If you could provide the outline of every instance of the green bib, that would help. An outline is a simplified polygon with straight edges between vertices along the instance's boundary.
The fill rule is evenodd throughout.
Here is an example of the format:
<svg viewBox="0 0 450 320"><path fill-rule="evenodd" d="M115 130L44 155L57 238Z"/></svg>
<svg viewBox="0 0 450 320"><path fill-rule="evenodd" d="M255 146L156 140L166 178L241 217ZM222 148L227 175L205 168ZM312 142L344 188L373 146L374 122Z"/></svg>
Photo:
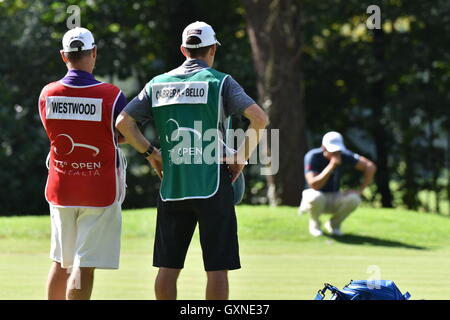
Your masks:
<svg viewBox="0 0 450 320"><path fill-rule="evenodd" d="M207 68L194 73L179 75L163 74L152 79L146 86L148 95L152 100L152 114L160 140L163 163L163 178L160 190L160 194L163 201L209 198L217 192L220 181L220 162L222 143L219 129L220 111L222 104L222 97L221 92L224 79L228 76L213 69Z"/></svg>

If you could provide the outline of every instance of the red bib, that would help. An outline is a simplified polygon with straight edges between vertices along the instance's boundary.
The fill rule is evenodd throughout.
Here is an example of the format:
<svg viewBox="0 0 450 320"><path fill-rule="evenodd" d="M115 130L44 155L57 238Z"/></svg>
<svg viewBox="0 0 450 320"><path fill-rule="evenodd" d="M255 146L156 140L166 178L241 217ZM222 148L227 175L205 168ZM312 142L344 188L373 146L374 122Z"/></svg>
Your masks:
<svg viewBox="0 0 450 320"><path fill-rule="evenodd" d="M59 206L94 207L107 207L114 203L117 197L116 178L117 148L114 136L113 110L120 91L117 87L107 83L103 83L87 87L68 87L59 82L54 82L44 87L39 100L39 109L41 118L50 141L49 172L45 193L48 203Z"/></svg>

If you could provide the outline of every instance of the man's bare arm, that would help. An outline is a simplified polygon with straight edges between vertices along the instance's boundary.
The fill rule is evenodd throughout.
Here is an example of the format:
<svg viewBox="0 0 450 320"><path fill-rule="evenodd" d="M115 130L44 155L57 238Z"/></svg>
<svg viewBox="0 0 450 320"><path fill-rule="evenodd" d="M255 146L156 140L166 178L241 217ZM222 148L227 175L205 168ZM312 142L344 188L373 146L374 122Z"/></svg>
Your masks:
<svg viewBox="0 0 450 320"><path fill-rule="evenodd" d="M124 111L122 111L119 115L116 121L116 127L118 131L122 134L125 139L125 141L138 151L138 152L143 153L147 151L151 144L145 137L141 132L137 126L135 119L130 116L129 114ZM159 150L155 148L151 155L146 158L155 170L160 178L162 178L162 159Z"/></svg>
<svg viewBox="0 0 450 320"><path fill-rule="evenodd" d="M143 153L152 145L143 135L138 128L135 120L129 114L124 111L122 111L119 115L116 121L116 128L129 144L133 146L138 152Z"/></svg>
<svg viewBox="0 0 450 320"><path fill-rule="evenodd" d="M127 142L124 136L118 131L117 130L117 135L118 143L121 144L126 144Z"/></svg>
<svg viewBox="0 0 450 320"><path fill-rule="evenodd" d="M341 159L337 157L332 157L330 161L326 167L319 174L312 172L307 172L305 176L306 179L308 184L311 188L315 190L319 190L323 188L326 184L332 173L335 169L340 163Z"/></svg>
<svg viewBox="0 0 450 320"><path fill-rule="evenodd" d="M256 148L262 136L261 130L265 128L268 124L268 119L266 114L261 107L256 104L252 104L244 110L243 114L246 118L250 120L250 124L248 128L245 133L245 137L243 142L238 148L237 152L232 159L227 159L226 162L228 163L230 171L232 175L232 182L238 177L244 166L246 161L248 160L253 152Z"/></svg>
<svg viewBox="0 0 450 320"><path fill-rule="evenodd" d="M373 178L376 172L377 167L376 166L373 162L362 156L360 156L360 157L356 165L355 164L355 169L360 170L358 171L363 171L363 178L360 186L357 191L360 195L364 190L373 180Z"/></svg>

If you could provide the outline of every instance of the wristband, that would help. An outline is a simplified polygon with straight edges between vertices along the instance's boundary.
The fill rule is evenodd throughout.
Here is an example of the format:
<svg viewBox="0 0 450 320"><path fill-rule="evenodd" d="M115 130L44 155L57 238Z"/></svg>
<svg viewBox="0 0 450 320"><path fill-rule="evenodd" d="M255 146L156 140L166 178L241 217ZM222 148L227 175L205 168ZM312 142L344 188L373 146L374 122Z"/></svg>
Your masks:
<svg viewBox="0 0 450 320"><path fill-rule="evenodd" d="M144 157L146 158L152 155L152 154L154 150L154 148L151 144L148 149L147 148L146 152L143 153Z"/></svg>

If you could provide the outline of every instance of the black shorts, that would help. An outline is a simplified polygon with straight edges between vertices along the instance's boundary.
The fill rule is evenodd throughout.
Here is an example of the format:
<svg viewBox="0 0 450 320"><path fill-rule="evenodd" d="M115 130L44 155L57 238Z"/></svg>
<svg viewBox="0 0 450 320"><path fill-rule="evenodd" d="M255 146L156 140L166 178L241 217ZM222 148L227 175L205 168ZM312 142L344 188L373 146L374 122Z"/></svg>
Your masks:
<svg viewBox="0 0 450 320"><path fill-rule="evenodd" d="M182 269L190 242L198 221L200 238L203 255L204 267L206 271L231 270L240 268L240 264L236 216L233 201L233 194L230 177L226 168L222 165L219 189L214 196L206 199L194 199L175 201L163 201L158 197L157 219L153 259L153 266L169 268Z"/></svg>

